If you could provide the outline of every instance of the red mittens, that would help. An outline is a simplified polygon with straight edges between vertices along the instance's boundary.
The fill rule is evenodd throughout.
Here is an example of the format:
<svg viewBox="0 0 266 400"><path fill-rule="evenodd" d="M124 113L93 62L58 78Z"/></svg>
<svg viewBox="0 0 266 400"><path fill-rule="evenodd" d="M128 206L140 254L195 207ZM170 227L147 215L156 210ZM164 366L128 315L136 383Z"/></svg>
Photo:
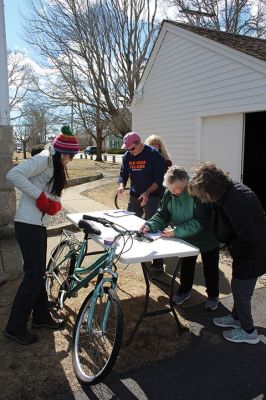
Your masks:
<svg viewBox="0 0 266 400"><path fill-rule="evenodd" d="M46 213L49 206L49 201L44 192L43 191L36 201L36 205L39 209L41 211L45 213Z"/></svg>
<svg viewBox="0 0 266 400"><path fill-rule="evenodd" d="M43 191L36 201L36 204L39 209L44 213L46 213L49 215L54 215L61 210L61 203L57 202L47 198L44 192Z"/></svg>
<svg viewBox="0 0 266 400"><path fill-rule="evenodd" d="M61 210L61 203L54 201L50 199L48 199L49 203L49 205L47 211L46 211L48 215L54 215Z"/></svg>

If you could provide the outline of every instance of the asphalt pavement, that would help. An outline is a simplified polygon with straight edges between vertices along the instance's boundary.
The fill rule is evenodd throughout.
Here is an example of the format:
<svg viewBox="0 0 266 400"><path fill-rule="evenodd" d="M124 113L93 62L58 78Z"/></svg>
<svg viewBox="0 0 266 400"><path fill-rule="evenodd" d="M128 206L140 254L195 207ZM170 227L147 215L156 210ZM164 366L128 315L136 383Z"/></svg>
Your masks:
<svg viewBox="0 0 266 400"><path fill-rule="evenodd" d="M211 313L205 311L202 303L193 305L186 308L186 319L188 323L190 340L187 348L179 352L173 357L136 369L131 370L123 374L111 374L104 383L92 387L82 388L74 393L66 393L56 397L55 400L97 400L107 400L111 399L130 400L136 399L143 400L235 400L262 400L266 398L266 287L258 284L252 301L252 308L255 322L261 341L256 345L229 343L222 336L222 329L212 325L212 317L222 316L229 312L232 306L232 298L229 285L230 275L230 268L224 268L222 272L222 297L218 310ZM103 185L104 181L86 184L67 190L63 202L64 206L70 211L99 211L107 208L106 206L86 198L81 199L79 194L88 185ZM204 289L200 285L195 289L204 294ZM133 341L131 346L135 346Z"/></svg>

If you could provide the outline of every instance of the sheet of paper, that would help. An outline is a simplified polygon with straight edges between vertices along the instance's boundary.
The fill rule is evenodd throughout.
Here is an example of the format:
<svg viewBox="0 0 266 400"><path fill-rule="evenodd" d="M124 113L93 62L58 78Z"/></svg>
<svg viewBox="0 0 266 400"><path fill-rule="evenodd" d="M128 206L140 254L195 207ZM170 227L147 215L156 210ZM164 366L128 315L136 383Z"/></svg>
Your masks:
<svg viewBox="0 0 266 400"><path fill-rule="evenodd" d="M132 212L130 212L126 210L113 210L115 211L110 211L103 213L106 215L112 217L120 217L134 215L134 213Z"/></svg>
<svg viewBox="0 0 266 400"><path fill-rule="evenodd" d="M161 237L161 231L158 231L154 233L149 232L145 234L145 235L154 240L155 240Z"/></svg>

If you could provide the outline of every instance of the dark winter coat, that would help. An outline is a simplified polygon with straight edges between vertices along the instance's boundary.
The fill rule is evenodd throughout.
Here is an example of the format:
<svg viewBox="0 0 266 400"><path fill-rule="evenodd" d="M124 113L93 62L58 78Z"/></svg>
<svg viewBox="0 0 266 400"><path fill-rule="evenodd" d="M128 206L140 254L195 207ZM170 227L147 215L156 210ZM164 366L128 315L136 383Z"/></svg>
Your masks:
<svg viewBox="0 0 266 400"><path fill-rule="evenodd" d="M233 260L233 277L240 279L252 279L266 273L266 221L263 209L256 195L246 186L240 183L231 182L225 194L221 200L214 205L214 232L218 240L228 245L229 250Z"/></svg>

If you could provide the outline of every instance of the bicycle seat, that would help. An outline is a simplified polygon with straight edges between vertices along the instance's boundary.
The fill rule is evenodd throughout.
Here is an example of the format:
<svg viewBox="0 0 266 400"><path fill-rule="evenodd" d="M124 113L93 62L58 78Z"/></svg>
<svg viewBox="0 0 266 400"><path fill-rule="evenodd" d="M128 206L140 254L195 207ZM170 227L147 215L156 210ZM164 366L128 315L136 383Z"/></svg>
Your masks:
<svg viewBox="0 0 266 400"><path fill-rule="evenodd" d="M93 234L98 236L101 235L101 231L98 229L94 227L88 222L84 220L80 220L78 224L78 227L82 229L85 234Z"/></svg>

